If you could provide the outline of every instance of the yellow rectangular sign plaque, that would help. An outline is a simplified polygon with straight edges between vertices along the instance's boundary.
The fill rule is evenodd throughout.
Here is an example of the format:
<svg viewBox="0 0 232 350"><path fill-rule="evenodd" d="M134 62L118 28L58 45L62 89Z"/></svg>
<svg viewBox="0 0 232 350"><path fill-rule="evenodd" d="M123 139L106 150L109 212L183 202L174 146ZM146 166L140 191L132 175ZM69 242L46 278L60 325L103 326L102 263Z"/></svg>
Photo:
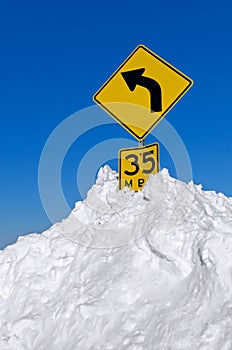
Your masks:
<svg viewBox="0 0 232 350"><path fill-rule="evenodd" d="M159 154L159 143L155 143L146 146L134 148L122 149L119 152L119 189L123 189L126 186L135 191L141 190L144 186L147 180L151 174L155 174L159 172L160 165Z"/></svg>
<svg viewBox="0 0 232 350"><path fill-rule="evenodd" d="M138 140L143 140L147 135L162 119L187 91L192 86L193 81L185 75L163 59L143 45L139 45L112 75L93 97L94 101L98 104L115 119Z"/></svg>

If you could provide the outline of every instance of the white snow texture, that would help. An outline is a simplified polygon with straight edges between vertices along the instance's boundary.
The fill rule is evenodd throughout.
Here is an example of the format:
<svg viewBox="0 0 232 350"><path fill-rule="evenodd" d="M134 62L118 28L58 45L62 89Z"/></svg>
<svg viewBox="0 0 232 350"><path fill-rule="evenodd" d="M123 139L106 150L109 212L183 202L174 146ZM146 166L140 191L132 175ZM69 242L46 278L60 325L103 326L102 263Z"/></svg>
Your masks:
<svg viewBox="0 0 232 350"><path fill-rule="evenodd" d="M32 234L19 238L17 242L0 252L0 350L232 350L232 200L220 193L205 191L191 182L187 185L170 177L165 169L158 174L151 177L143 190L136 193L127 189L120 192L117 188L117 174L105 165L100 172L96 183L90 191L86 200L78 203L68 218L54 225L43 234Z"/></svg>

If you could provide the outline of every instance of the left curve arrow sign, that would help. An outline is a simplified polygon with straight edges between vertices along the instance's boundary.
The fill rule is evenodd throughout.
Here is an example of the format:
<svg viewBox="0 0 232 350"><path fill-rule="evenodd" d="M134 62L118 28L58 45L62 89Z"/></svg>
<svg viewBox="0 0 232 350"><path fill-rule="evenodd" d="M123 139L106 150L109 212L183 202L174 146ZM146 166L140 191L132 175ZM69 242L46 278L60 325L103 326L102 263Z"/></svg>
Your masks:
<svg viewBox="0 0 232 350"><path fill-rule="evenodd" d="M162 111L162 95L161 88L157 81L145 76L143 76L144 71L145 73L145 68L139 68L141 69L137 69L121 73L122 76L130 90L130 91L134 91L137 85L141 86L147 89L150 93L150 109L151 113L155 112L159 112Z"/></svg>

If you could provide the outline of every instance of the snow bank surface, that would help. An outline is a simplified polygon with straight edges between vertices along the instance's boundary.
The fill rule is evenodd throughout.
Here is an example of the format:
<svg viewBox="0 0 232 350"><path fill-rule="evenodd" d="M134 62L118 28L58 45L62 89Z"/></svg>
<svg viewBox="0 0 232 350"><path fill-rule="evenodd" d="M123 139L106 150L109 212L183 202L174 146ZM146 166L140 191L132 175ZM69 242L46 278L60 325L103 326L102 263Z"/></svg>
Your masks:
<svg viewBox="0 0 232 350"><path fill-rule="evenodd" d="M32 234L18 239L17 243L4 249L0 254L0 350L169 350L232 350L232 201L224 195L202 191L201 187L191 183L187 185L170 177L166 169L152 177L143 191L136 193L128 190L118 191L116 174L106 166L100 172L97 182L90 191L86 200L78 203L69 217L42 234Z"/></svg>

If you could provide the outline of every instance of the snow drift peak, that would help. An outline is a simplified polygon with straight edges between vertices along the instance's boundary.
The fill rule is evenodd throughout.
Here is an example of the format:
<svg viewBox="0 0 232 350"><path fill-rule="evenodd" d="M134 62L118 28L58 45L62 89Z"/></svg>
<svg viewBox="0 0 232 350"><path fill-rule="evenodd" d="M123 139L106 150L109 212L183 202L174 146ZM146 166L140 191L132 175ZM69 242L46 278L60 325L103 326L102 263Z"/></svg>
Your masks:
<svg viewBox="0 0 232 350"><path fill-rule="evenodd" d="M100 168L97 177L96 182L93 186L88 193L87 198L88 199L84 202L88 205L90 201L92 206L97 208L99 203L94 196L95 195L102 201L109 205L110 198L114 197L115 205L118 200L118 206L120 207L122 204L122 199L128 200L128 198L134 198L138 201L143 201L146 193L154 191L157 186L162 192L161 186L164 186L165 182L171 181L171 178L167 169L164 169L156 175L156 180L148 181L151 185L146 184L146 190L140 191L136 193L132 191L127 187L126 187L121 191L118 190L118 173L110 168L107 164L105 166Z"/></svg>
<svg viewBox="0 0 232 350"><path fill-rule="evenodd" d="M103 166L105 167L101 167L98 173L96 183L98 185L102 185L106 182L112 181L112 182L116 183L117 181L117 172L113 170L107 165Z"/></svg>

